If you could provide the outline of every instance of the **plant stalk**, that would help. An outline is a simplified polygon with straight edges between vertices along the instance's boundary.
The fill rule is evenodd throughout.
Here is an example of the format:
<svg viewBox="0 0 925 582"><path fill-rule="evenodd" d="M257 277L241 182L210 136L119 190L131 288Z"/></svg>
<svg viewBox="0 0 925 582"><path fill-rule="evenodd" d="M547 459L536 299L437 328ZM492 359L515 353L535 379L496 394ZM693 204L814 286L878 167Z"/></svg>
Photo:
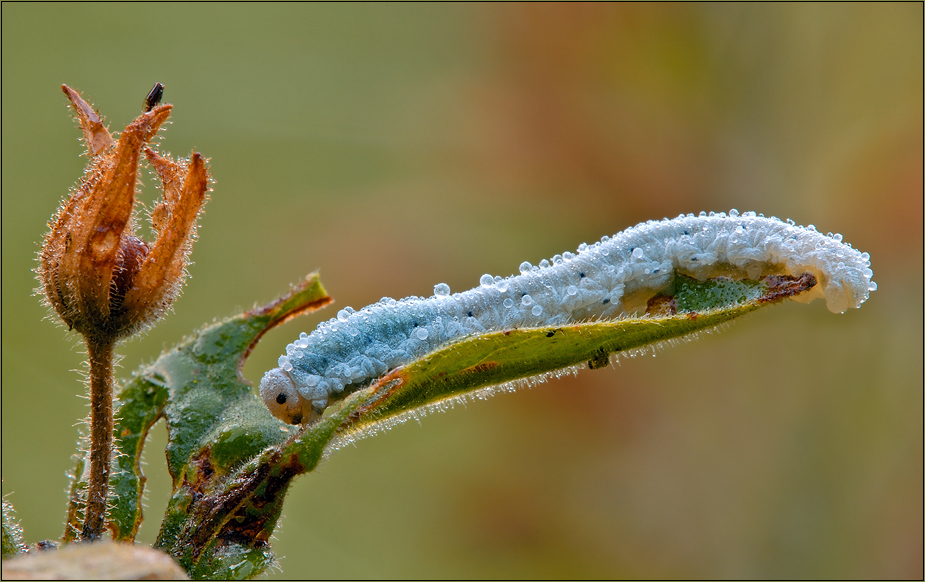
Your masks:
<svg viewBox="0 0 925 582"><path fill-rule="evenodd" d="M87 336L87 343L90 368L90 394L91 404L90 427L90 473L88 485L85 519L81 534L81 541L94 541L101 538L105 524L113 437L112 380L114 342L109 338L92 338Z"/></svg>

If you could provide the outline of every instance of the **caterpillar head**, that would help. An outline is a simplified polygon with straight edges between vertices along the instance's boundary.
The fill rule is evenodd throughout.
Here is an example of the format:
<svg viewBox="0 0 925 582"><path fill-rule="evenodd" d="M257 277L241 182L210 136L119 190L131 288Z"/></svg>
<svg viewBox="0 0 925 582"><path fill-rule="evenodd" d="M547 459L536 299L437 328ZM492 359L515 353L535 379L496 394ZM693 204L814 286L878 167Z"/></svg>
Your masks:
<svg viewBox="0 0 925 582"><path fill-rule="evenodd" d="M274 368L266 373L260 383L260 394L264 403L272 414L279 419L289 424L300 424L309 411L304 411L302 401L291 379L287 373L279 368Z"/></svg>

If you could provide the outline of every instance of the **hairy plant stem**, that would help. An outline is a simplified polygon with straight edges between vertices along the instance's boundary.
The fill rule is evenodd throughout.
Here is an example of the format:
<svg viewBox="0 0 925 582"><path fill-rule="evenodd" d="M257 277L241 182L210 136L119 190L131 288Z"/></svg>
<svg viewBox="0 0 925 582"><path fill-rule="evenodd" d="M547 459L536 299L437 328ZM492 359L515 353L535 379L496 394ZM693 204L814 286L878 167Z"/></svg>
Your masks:
<svg viewBox="0 0 925 582"><path fill-rule="evenodd" d="M113 437L112 382L114 340L110 338L94 338L86 337L90 367L90 394L91 404L90 427L90 474L88 484L85 518L81 534L81 541L93 541L101 538L105 524Z"/></svg>

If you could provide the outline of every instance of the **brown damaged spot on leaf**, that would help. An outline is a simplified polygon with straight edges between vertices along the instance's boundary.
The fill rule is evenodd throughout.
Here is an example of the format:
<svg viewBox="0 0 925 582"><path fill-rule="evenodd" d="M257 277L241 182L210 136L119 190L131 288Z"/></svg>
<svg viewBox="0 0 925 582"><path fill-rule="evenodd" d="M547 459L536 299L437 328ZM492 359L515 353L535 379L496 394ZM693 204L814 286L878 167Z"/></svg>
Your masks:
<svg viewBox="0 0 925 582"><path fill-rule="evenodd" d="M768 292L762 297L758 299L758 303L767 303L793 296L808 290L815 286L817 282L816 278L810 273L805 273L798 277L788 276L770 276L763 279L769 286Z"/></svg>
<svg viewBox="0 0 925 582"><path fill-rule="evenodd" d="M270 524L275 523L279 511L250 511L254 509L260 510L268 506L281 506L285 492L294 477L306 471L297 454L284 455L278 448L272 456L263 462L239 484L218 494L205 497L190 507L190 513L202 515L202 519L197 521L196 531L190 541L195 561L208 545L214 531L219 531L216 535L220 545L230 543L250 545L267 543L272 530Z"/></svg>
<svg viewBox="0 0 925 582"><path fill-rule="evenodd" d="M302 473L306 470L299 461L297 455L290 455L288 459L282 461L277 470L267 476L263 487L249 499L247 506L243 505L231 517L222 528L218 535L220 539L238 543L267 543L272 532L272 527L267 527L276 521L276 512L263 510L269 506L281 506L286 491L295 476ZM255 514L247 510L250 508L261 510Z"/></svg>
<svg viewBox="0 0 925 582"><path fill-rule="evenodd" d="M483 362L469 367L462 370L461 374L476 374L483 373L487 372L496 368L500 365L499 362L491 361Z"/></svg>
<svg viewBox="0 0 925 582"><path fill-rule="evenodd" d="M650 298L647 304L646 314L652 316L674 316L677 312L677 301L674 296L661 295Z"/></svg>
<svg viewBox="0 0 925 582"><path fill-rule="evenodd" d="M204 497L215 473L214 467L211 461L211 447L206 447L190 460L189 467L184 474L183 481L181 487L190 493L192 500L191 505L195 504Z"/></svg>
<svg viewBox="0 0 925 582"><path fill-rule="evenodd" d="M384 401L405 384L408 378L403 366L393 370L381 377L370 387L370 391L374 396L351 413L346 424L352 423L356 421L369 411L376 408L380 403Z"/></svg>

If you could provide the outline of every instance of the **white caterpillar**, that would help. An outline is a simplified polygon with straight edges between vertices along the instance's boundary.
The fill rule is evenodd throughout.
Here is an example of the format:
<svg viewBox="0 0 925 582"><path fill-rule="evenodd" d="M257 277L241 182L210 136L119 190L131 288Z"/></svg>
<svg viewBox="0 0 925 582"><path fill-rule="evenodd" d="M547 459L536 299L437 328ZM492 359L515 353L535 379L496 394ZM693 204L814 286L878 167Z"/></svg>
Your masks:
<svg viewBox="0 0 925 582"><path fill-rule="evenodd" d="M830 310L838 313L861 305L875 288L868 256L843 243L841 235L823 235L814 228L733 210L729 213L682 215L674 219L643 223L592 245L581 244L576 255L568 252L540 262L539 267L523 262L519 275L505 278L482 275L479 287L453 295L446 284L437 284L431 298L410 297L397 301L388 297L357 312L348 306L310 334L302 333L261 381L259 393L273 415L292 425L318 418L330 400L338 399L394 369L471 335L516 328L556 325L591 319L611 319L645 306L648 299L668 287L676 273L703 279L719 275L756 279L769 274L797 276L810 272L819 284L796 298L804 303L823 295Z"/></svg>

